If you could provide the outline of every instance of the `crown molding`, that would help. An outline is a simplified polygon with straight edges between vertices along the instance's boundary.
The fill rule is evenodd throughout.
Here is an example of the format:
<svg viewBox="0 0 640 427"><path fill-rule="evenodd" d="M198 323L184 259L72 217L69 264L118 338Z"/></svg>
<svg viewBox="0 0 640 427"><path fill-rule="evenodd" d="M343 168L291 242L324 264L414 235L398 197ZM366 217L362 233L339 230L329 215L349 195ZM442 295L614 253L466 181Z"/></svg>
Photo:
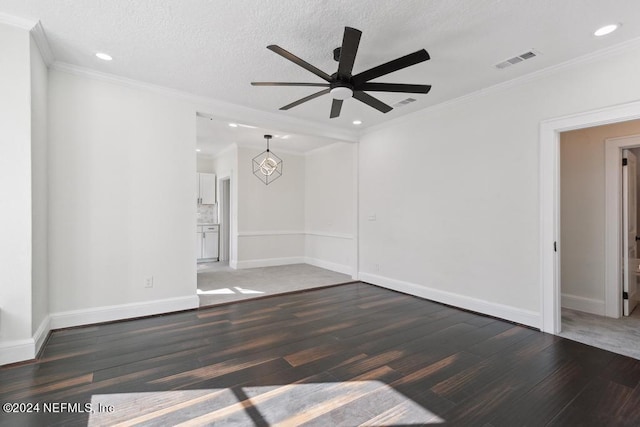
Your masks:
<svg viewBox="0 0 640 427"><path fill-rule="evenodd" d="M349 142L339 141L337 141L337 142L312 149L303 153L305 156L309 156L315 154L316 154L322 151L328 150L332 148L337 144L350 144Z"/></svg>
<svg viewBox="0 0 640 427"><path fill-rule="evenodd" d="M478 90L462 96L420 109L403 116L363 129L359 133L360 137L373 133L385 128L401 124L422 114L427 113L470 101L471 100L502 91L556 74L562 71L610 57L625 51L640 47L640 37L583 55L561 63L544 68L522 76L484 88Z"/></svg>
<svg viewBox="0 0 640 427"><path fill-rule="evenodd" d="M0 23L12 26L23 29L29 31L37 25L38 21L36 20L32 20L11 15L0 12Z"/></svg>
<svg viewBox="0 0 640 427"><path fill-rule="evenodd" d="M58 61L54 61L50 68L55 70L79 76L105 81L111 83L149 91L184 100L193 103L197 112L224 120L241 121L254 124L259 127L270 128L275 128L285 132L324 137L341 141L355 142L359 140L357 132L346 130L299 118L277 114L210 98L196 95L183 91L98 71Z"/></svg>
<svg viewBox="0 0 640 427"><path fill-rule="evenodd" d="M50 66L54 63L55 59L48 40L43 27L39 20L33 27L30 31L33 38L38 48L43 59L47 66Z"/></svg>
<svg viewBox="0 0 640 427"><path fill-rule="evenodd" d="M49 66L54 63L55 59L43 27L40 21L18 17L0 12L0 23L9 25L29 31L35 42L46 65Z"/></svg>

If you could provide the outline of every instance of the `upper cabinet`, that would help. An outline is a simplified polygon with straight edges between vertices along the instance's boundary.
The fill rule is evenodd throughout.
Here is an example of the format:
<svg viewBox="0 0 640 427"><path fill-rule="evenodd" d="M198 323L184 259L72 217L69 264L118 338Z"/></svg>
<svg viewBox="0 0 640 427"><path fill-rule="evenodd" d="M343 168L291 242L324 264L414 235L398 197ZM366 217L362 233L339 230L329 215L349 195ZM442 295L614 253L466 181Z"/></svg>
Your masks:
<svg viewBox="0 0 640 427"><path fill-rule="evenodd" d="M198 204L216 204L216 175L209 173L197 173L197 192L198 196L197 201Z"/></svg>

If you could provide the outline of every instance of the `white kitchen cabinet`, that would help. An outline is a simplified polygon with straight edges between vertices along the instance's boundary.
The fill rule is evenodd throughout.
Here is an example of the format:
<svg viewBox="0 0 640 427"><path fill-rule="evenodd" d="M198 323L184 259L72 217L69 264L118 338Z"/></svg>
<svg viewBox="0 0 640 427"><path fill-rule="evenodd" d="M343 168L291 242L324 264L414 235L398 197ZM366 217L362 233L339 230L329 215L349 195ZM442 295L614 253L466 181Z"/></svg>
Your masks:
<svg viewBox="0 0 640 427"><path fill-rule="evenodd" d="M207 225L203 226L197 226L196 241L196 249L197 259L217 259L219 256L219 225Z"/></svg>
<svg viewBox="0 0 640 427"><path fill-rule="evenodd" d="M207 226L203 227L204 231L203 252L203 258L211 259L212 258L218 258L218 251L219 235L218 226L217 225L213 226Z"/></svg>
<svg viewBox="0 0 640 427"><path fill-rule="evenodd" d="M209 173L197 173L197 203L207 205L216 203L216 175Z"/></svg>

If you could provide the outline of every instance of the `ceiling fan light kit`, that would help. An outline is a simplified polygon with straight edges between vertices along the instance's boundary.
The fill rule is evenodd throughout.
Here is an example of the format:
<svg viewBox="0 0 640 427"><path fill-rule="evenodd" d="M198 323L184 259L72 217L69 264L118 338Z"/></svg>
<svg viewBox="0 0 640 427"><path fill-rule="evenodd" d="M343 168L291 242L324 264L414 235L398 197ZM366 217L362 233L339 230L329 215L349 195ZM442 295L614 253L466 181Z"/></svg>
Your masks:
<svg viewBox="0 0 640 427"><path fill-rule="evenodd" d="M426 94L431 89L431 85L369 82L377 78L428 60L430 56L424 48L420 50L354 75L352 72L362 32L350 27L345 27L342 45L333 50L333 57L338 63L338 69L336 73L330 75L276 45L268 45L268 49L323 79L326 83L265 82L252 82L252 86L292 86L323 87L324 89L293 102L280 108L280 110L286 110L326 94L330 94L333 99L329 118L339 117L344 101L352 97L361 102L383 113L390 112L393 108L367 93L368 91L379 92L397 92Z"/></svg>
<svg viewBox="0 0 640 427"><path fill-rule="evenodd" d="M252 164L253 174L258 178L266 185L268 185L282 175L282 169L283 161L276 155L270 151L269 142L273 135L263 135L267 142L267 149L252 159Z"/></svg>
<svg viewBox="0 0 640 427"><path fill-rule="evenodd" d="M347 87L343 86L337 86L330 90L330 93L333 98L333 99L340 100L345 100L352 97L353 95L353 90Z"/></svg>

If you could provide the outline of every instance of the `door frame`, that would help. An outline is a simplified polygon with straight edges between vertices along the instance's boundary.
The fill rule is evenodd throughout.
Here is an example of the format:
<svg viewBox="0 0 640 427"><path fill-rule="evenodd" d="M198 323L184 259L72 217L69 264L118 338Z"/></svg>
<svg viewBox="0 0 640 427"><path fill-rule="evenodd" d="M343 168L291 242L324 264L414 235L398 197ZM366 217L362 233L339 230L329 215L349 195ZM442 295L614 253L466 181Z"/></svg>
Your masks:
<svg viewBox="0 0 640 427"><path fill-rule="evenodd" d="M627 121L640 118L640 101L636 101L591 111L545 120L540 123L539 146L539 192L540 210L539 214L540 226L539 244L540 304L540 329L545 332L555 334L560 333L561 327L560 244L560 132ZM605 230L607 236L616 235L619 242L620 227L611 233L609 221L606 221ZM610 293L605 291L605 310L613 304ZM607 268L608 260L605 264L605 277L614 276ZM607 240L605 258L609 260L610 247ZM611 195L607 190L606 202L608 207ZM618 193L612 196L618 198ZM617 295L621 295L621 290Z"/></svg>
<svg viewBox="0 0 640 427"><path fill-rule="evenodd" d="M218 219L220 223L220 257L220 261L225 261L229 262L231 257L231 220L232 222L231 213L231 177L229 172L229 175L218 178L218 194L220 195L219 204L219 212ZM221 220L224 214L223 210L226 210L227 221L226 224L222 224ZM223 244L226 245L224 253L226 254L226 259L222 259L223 251ZM225 204L224 196L226 193L229 200ZM228 189L225 189L225 185L227 185Z"/></svg>

